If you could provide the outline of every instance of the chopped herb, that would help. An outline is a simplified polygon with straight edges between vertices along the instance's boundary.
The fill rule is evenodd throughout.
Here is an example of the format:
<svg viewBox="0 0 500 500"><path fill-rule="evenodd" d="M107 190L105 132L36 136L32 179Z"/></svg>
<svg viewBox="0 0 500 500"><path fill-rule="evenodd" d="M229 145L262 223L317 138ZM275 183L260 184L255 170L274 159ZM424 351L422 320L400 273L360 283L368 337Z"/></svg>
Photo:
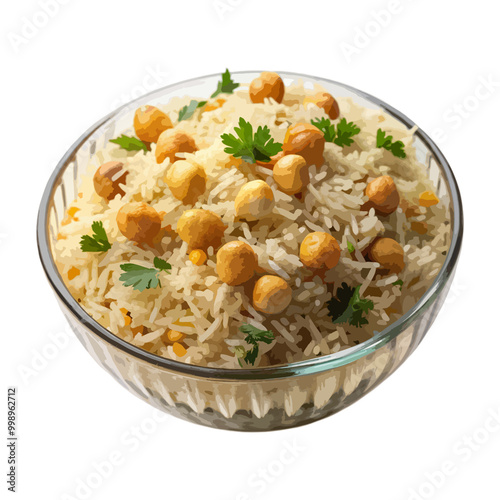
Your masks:
<svg viewBox="0 0 500 500"><path fill-rule="evenodd" d="M179 122L183 120L185 120L191 118L195 111L199 108L204 106L207 102L208 101L201 101L191 100L189 104L184 106L179 112L178 119Z"/></svg>
<svg viewBox="0 0 500 500"><path fill-rule="evenodd" d="M349 253L353 253L355 250L355 249L354 245L350 242L348 240L347 244L347 248L349 252Z"/></svg>
<svg viewBox="0 0 500 500"><path fill-rule="evenodd" d="M103 227L103 223L100 221L93 222L91 227L93 232L92 236L88 235L84 235L81 237L80 244L81 250L84 252L105 252L111 248L106 232Z"/></svg>
<svg viewBox="0 0 500 500"><path fill-rule="evenodd" d="M379 148L383 148L393 153L394 156L401 158L405 158L406 154L404 150L404 142L400 141L393 142L393 137L390 135L387 136L385 131L378 129L377 133L376 146Z"/></svg>
<svg viewBox="0 0 500 500"><path fill-rule="evenodd" d="M228 146L223 151L236 157L240 157L244 160L250 163L254 163L257 161L268 163L274 155L281 151L282 147L282 143L277 143L271 138L270 129L266 126L259 126L254 135L253 129L251 124L240 117L239 122L239 127L234 127L237 137L232 134L221 134L222 143Z"/></svg>
<svg viewBox="0 0 500 500"><path fill-rule="evenodd" d="M120 276L120 281L124 282L124 286L132 286L135 290L142 291L146 289L161 287L161 284L159 280L159 272L164 271L170 274L171 265L161 258L155 257L154 260L154 267L150 268L130 263L119 265L123 272Z"/></svg>
<svg viewBox="0 0 500 500"><path fill-rule="evenodd" d="M341 147L349 146L354 142L352 138L355 135L359 134L360 128L352 122L347 122L346 118L342 118L336 127L328 118L320 118L311 120L312 124L322 131L327 142L333 142Z"/></svg>
<svg viewBox="0 0 500 500"><path fill-rule="evenodd" d="M130 151L136 151L143 150L147 152L148 148L146 144L140 140L134 137L127 136L122 134L121 136L115 139L111 139L110 142L117 144L123 149Z"/></svg>
<svg viewBox="0 0 500 500"><path fill-rule="evenodd" d="M403 280L400 279L398 280L391 284L393 284L393 286L399 286L401 290L404 283Z"/></svg>
<svg viewBox="0 0 500 500"><path fill-rule="evenodd" d="M231 75L228 69L221 75L222 79L218 84L216 91L210 96L213 98L222 93L232 94L235 89L240 86L231 79Z"/></svg>
<svg viewBox="0 0 500 500"><path fill-rule="evenodd" d="M361 298L359 292L361 285L359 285L355 288L349 287L345 282L337 289L337 297L332 298L328 303L329 316L331 316L333 323L341 324L342 323L348 323L353 326L359 327L369 322L363 315L374 308L374 303L370 300Z"/></svg>
<svg viewBox="0 0 500 500"><path fill-rule="evenodd" d="M270 345L274 339L274 333L271 331L259 329L249 324L245 323L239 329L241 332L246 334L244 341L253 346L248 352L243 346L236 346L234 350L239 362L242 367L241 358L248 364L254 365L254 364L259 352L259 342L263 342Z"/></svg>

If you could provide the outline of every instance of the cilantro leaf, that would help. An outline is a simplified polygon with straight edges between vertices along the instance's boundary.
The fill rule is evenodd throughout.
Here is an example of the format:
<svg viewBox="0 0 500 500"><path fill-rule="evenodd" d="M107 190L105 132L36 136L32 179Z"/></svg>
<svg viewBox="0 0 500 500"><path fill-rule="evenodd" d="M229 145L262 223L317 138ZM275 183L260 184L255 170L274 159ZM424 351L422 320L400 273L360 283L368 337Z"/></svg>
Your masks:
<svg viewBox="0 0 500 500"><path fill-rule="evenodd" d="M259 342L263 342L270 345L275 337L273 332L268 330L262 330L249 324L245 323L239 329L241 332L246 334L244 341L253 346L250 350L245 350L244 346L239 346L235 347L235 352L241 367L241 363L240 359L242 359L248 364L254 365L259 353Z"/></svg>
<svg viewBox="0 0 500 500"><path fill-rule="evenodd" d="M127 136L122 134L121 136L115 139L111 139L110 142L117 144L123 149L130 151L137 151L142 150L146 152L149 150L146 144L140 140L134 137Z"/></svg>
<svg viewBox="0 0 500 500"><path fill-rule="evenodd" d="M395 156L401 158L405 158L406 154L404 150L404 142L400 141L393 142L393 136L389 135L386 135L386 132L379 128L377 132L376 145L379 148L383 148L391 152Z"/></svg>
<svg viewBox="0 0 500 500"><path fill-rule="evenodd" d="M161 284L159 280L159 274L162 270L168 273L172 266L165 261L165 260L155 257L154 262L155 267L151 268L146 267L131 263L122 264L120 267L124 272L120 275L119 280L127 287L132 286L135 290L142 291L146 289L161 287Z"/></svg>
<svg viewBox="0 0 500 500"><path fill-rule="evenodd" d="M334 143L341 147L349 146L354 142L352 138L355 135L359 134L360 128L352 122L347 122L346 118L342 118L336 127L329 119L323 117L318 119L312 119L311 123L323 132L326 141Z"/></svg>
<svg viewBox="0 0 500 500"><path fill-rule="evenodd" d="M359 292L361 285L359 285L355 288L349 287L346 283L342 283L341 287L338 288L336 297L332 298L328 303L329 316L332 318L332 322L337 324L348 323L353 326L359 327L369 322L363 315L374 308L372 300L360 298Z"/></svg>
<svg viewBox="0 0 500 500"><path fill-rule="evenodd" d="M191 118L195 111L199 108L204 106L207 102L208 101L201 101L191 100L189 104L182 107L179 112L178 119L179 122L183 120L185 120Z"/></svg>
<svg viewBox="0 0 500 500"><path fill-rule="evenodd" d="M401 290L404 283L403 280L400 279L391 284L394 286L399 286Z"/></svg>
<svg viewBox="0 0 500 500"><path fill-rule="evenodd" d="M81 237L80 244L81 250L84 252L105 252L111 248L111 244L110 244L105 230L104 230L102 221L94 221L91 227L93 232L92 236L88 235L84 235Z"/></svg>
<svg viewBox="0 0 500 500"><path fill-rule="evenodd" d="M232 80L231 75L227 68L226 71L221 75L222 79L218 84L216 91L211 95L211 98L215 97L221 93L232 94L235 89L239 87L239 83L236 83Z"/></svg>
<svg viewBox="0 0 500 500"><path fill-rule="evenodd" d="M353 253L355 250L355 249L354 245L350 242L348 240L347 244L347 248L349 252L349 253Z"/></svg>
<svg viewBox="0 0 500 500"><path fill-rule="evenodd" d="M270 158L282 150L282 144L275 142L270 133L270 129L266 126L259 126L254 135L252 125L241 117L239 118L239 127L235 127L236 136L232 134L221 134L222 143L228 146L223 151L236 157L240 157L245 161L252 163L259 161L267 163L272 159Z"/></svg>

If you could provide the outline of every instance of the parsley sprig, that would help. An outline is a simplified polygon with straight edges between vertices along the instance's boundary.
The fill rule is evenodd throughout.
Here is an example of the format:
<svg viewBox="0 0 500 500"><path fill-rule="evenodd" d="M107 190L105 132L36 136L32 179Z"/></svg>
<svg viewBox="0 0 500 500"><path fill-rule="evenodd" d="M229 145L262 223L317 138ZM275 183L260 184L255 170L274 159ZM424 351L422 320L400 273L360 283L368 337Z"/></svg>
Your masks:
<svg viewBox="0 0 500 500"><path fill-rule="evenodd" d="M152 268L146 267L131 263L122 264L120 267L124 272L121 274L119 279L123 282L124 286L132 286L135 290L142 291L146 289L161 287L161 284L159 280L159 272L164 271L170 274L171 265L161 258L155 257L153 262L155 266Z"/></svg>
<svg viewBox="0 0 500 500"><path fill-rule="evenodd" d="M122 134L121 136L115 139L111 139L110 142L117 144L123 149L130 151L138 151L142 150L146 152L148 151L147 145L142 141L134 137L128 136Z"/></svg>
<svg viewBox="0 0 500 500"><path fill-rule="evenodd" d="M105 229L104 229L102 221L94 221L91 227L93 232L92 236L88 235L84 235L81 237L80 244L81 250L84 252L105 252L111 248Z"/></svg>
<svg viewBox="0 0 500 500"><path fill-rule="evenodd" d="M391 152L395 156L401 158L405 158L406 154L404 150L404 142L400 141L393 142L393 136L389 135L386 135L386 132L379 128L377 132L376 145L379 148L383 148Z"/></svg>
<svg viewBox="0 0 500 500"><path fill-rule="evenodd" d="M271 344L275 337L273 332L268 330L263 330L246 323L239 327L240 332L247 334L244 341L253 346L250 350L246 350L243 346L236 346L234 350L239 363L242 367L241 358L248 364L254 365L259 352L259 342L263 342L266 344Z"/></svg>
<svg viewBox="0 0 500 500"><path fill-rule="evenodd" d="M334 143L341 147L349 146L354 142L352 138L355 135L359 134L360 128L352 122L347 122L346 118L341 119L337 126L328 119L323 117L324 118L312 119L311 123L323 132L326 141Z"/></svg>
<svg viewBox="0 0 500 500"><path fill-rule="evenodd" d="M178 119L179 122L191 118L195 111L199 108L203 107L207 102L208 101L203 101L191 100L189 104L182 107L179 112Z"/></svg>
<svg viewBox="0 0 500 500"><path fill-rule="evenodd" d="M239 118L239 127L235 127L236 136L232 134L221 134L222 143L228 146L223 151L236 157L240 157L247 162L252 163L259 161L266 163L270 161L272 157L282 150L282 144L275 142L270 133L270 129L266 126L259 126L254 135L252 125L241 117Z"/></svg>
<svg viewBox="0 0 500 500"><path fill-rule="evenodd" d="M371 300L361 298L359 292L361 284L354 288L350 287L345 283L342 283L341 287L338 288L336 297L332 298L328 303L329 316L331 316L333 323L339 324L348 323L353 326L359 327L369 322L363 315L368 313L369 310L373 310L374 305Z"/></svg>
<svg viewBox="0 0 500 500"><path fill-rule="evenodd" d="M231 75L228 69L221 75L222 80L218 82L217 90L210 96L213 98L222 93L232 94L235 89L239 87L239 83L236 83L232 80Z"/></svg>

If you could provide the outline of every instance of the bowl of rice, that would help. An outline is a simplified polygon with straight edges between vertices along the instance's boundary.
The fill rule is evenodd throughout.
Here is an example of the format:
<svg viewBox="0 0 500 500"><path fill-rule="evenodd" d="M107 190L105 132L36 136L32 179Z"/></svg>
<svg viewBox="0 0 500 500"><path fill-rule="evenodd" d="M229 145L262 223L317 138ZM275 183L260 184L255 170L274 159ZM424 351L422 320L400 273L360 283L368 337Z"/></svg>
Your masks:
<svg viewBox="0 0 500 500"><path fill-rule="evenodd" d="M337 412L355 402L394 372L421 342L443 304L455 273L462 240L463 220L459 190L449 164L432 140L403 114L373 96L337 82L286 72L240 72L201 77L168 86L128 103L96 123L78 139L57 165L43 194L36 228L41 262L63 312L79 340L100 366L131 392L164 412L203 425L230 430L259 431L281 429L306 424Z"/></svg>

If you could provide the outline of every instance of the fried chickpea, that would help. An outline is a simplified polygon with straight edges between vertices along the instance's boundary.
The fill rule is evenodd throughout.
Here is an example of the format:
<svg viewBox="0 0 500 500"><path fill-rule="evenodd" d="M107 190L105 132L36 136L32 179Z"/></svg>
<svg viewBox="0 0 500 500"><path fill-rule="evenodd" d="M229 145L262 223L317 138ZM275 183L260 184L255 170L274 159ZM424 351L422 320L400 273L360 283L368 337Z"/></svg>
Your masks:
<svg viewBox="0 0 500 500"><path fill-rule="evenodd" d="M315 269L331 269L337 265L339 261L341 252L339 243L331 234L324 232L312 232L305 237L300 246L300 260L307 267Z"/></svg>
<svg viewBox="0 0 500 500"><path fill-rule="evenodd" d="M292 290L286 281L278 276L269 275L265 275L259 278L255 284L253 292L253 305L256 310L268 314L276 314L280 313L286 309L290 303L292 298Z"/></svg>
<svg viewBox="0 0 500 500"><path fill-rule="evenodd" d="M142 141L149 143L156 142L162 132L173 127L171 120L167 115L154 106L146 105L137 109L135 113L133 122L136 135Z"/></svg>
<svg viewBox="0 0 500 500"><path fill-rule="evenodd" d="M368 183L366 188L365 193L368 198L368 206L373 208L381 214L388 215L394 212L398 207L400 200L400 195L393 179L387 175L379 177Z"/></svg>
<svg viewBox="0 0 500 500"><path fill-rule="evenodd" d="M323 133L316 127L309 123L297 123L289 127L286 132L283 144L283 151L285 155L293 154L297 154L301 156L305 159L308 166L312 165L321 166L324 162L323 155L325 144L325 139Z"/></svg>
<svg viewBox="0 0 500 500"><path fill-rule="evenodd" d="M185 160L178 160L168 167L165 177L165 181L174 197L186 204L194 204L205 191L206 187L206 174L204 169L201 165Z"/></svg>
<svg viewBox="0 0 500 500"><path fill-rule="evenodd" d="M259 77L255 78L250 84L249 91L250 98L253 103L263 103L265 98L273 98L277 103L281 103L284 96L284 85L283 81L277 73L271 72L262 72Z"/></svg>
<svg viewBox="0 0 500 500"><path fill-rule="evenodd" d="M377 238L370 247L368 253L368 258L374 262L378 262L383 270L398 274L405 268L404 251L400 244L393 239L384 237L382 238Z"/></svg>
<svg viewBox="0 0 500 500"><path fill-rule="evenodd" d="M303 103L306 108L311 103L323 109L330 119L334 120L338 118L340 113L338 103L334 97L330 94L326 92L318 92L317 94L311 95L305 97Z"/></svg>
<svg viewBox="0 0 500 500"><path fill-rule="evenodd" d="M270 186L264 180L254 180L243 185L236 196L235 201L235 212L237 217L251 221L257 220L271 213L275 204L274 195Z"/></svg>
<svg viewBox="0 0 500 500"><path fill-rule="evenodd" d="M94 187L97 194L108 201L113 199L118 195L122 196L125 194L120 185L125 183L128 172L123 168L124 164L117 161L111 161L103 164L97 169L94 175L93 180Z"/></svg>
<svg viewBox="0 0 500 500"><path fill-rule="evenodd" d="M161 228L162 217L154 208L143 202L131 203L122 206L118 212L116 219L119 230L126 238L139 244L146 243L151 245L154 237L158 234Z"/></svg>
<svg viewBox="0 0 500 500"><path fill-rule="evenodd" d="M223 245L217 253L217 260L216 269L220 279L225 283L231 286L241 285L253 277L257 267L257 257L251 246L247 243L240 241L233 241Z"/></svg>
<svg viewBox="0 0 500 500"><path fill-rule="evenodd" d="M168 129L163 132L158 139L155 154L157 163L161 163L168 157L171 163L173 163L180 158L175 155L178 153L192 153L198 150L198 149L194 140L191 136L184 132L172 129Z"/></svg>
<svg viewBox="0 0 500 500"><path fill-rule="evenodd" d="M207 255L203 250L199 249L195 249L189 253L189 259L194 265L198 266L202 266L207 260Z"/></svg>
<svg viewBox="0 0 500 500"><path fill-rule="evenodd" d="M300 192L310 183L308 167L305 159L301 156L295 154L291 154L283 157L276 163L273 169L273 178L278 185L280 190L288 194L295 194Z"/></svg>
<svg viewBox="0 0 500 500"><path fill-rule="evenodd" d="M218 215L208 210L202 209L192 209L184 212L179 219L177 223L177 232L181 239L186 242L191 249L201 249L205 251L211 246L215 248L219 248L226 227Z"/></svg>

